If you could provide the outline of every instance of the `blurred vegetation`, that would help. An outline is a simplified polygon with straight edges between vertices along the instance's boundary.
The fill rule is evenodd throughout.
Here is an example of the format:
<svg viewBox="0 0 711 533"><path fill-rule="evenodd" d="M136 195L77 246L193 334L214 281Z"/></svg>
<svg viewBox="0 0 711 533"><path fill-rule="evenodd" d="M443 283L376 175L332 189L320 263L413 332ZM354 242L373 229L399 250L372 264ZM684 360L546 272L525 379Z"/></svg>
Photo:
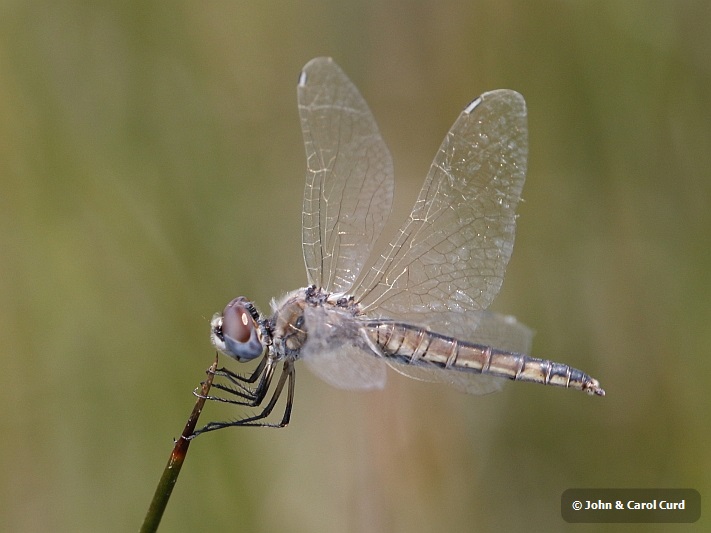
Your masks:
<svg viewBox="0 0 711 533"><path fill-rule="evenodd" d="M411 205L439 143L462 107L479 93L496 88L513 88L525 95L529 107L530 163L513 258L496 309L515 315L538 331L532 354L570 363L598 378L609 394L604 400L569 391L513 383L500 394L479 398L393 376L386 391L362 394L334 390L299 368L293 424L286 430L225 430L196 440L164 519L164 531L379 531L568 530L559 510L561 492L572 487L689 487L702 493L702 524L711 513L710 397L711 193L711 11L709 2L434 2L264 2L1 2L0 15L0 354L4 430L0 436L0 528L4 531L137 531L172 445L193 405L192 391L214 356L208 338L209 317L235 295L245 294L265 310L271 297L304 284L299 228L304 162L295 98L296 77L305 61L319 55L333 55L369 101L395 159L397 224ZM211 407L204 419L235 416Z"/></svg>

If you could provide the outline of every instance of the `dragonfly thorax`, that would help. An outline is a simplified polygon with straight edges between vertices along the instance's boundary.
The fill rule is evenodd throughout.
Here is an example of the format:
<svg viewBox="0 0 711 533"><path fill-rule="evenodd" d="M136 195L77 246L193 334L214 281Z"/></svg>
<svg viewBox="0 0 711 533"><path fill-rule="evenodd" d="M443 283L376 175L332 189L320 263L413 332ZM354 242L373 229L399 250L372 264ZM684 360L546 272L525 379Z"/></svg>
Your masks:
<svg viewBox="0 0 711 533"><path fill-rule="evenodd" d="M296 359L307 338L307 329L304 314L304 309L308 304L304 289L300 289L286 295L280 303L273 302L274 314L270 320L271 326L273 347L279 359L286 358Z"/></svg>
<svg viewBox="0 0 711 533"><path fill-rule="evenodd" d="M357 325L349 320L344 322L343 317L352 317L358 314L358 306L351 297L331 294L315 286L309 286L287 294L279 301L272 301L274 314L269 321L274 351L278 359L287 358L296 359L303 355L302 351L308 340L313 346L314 343L351 341L356 335Z"/></svg>

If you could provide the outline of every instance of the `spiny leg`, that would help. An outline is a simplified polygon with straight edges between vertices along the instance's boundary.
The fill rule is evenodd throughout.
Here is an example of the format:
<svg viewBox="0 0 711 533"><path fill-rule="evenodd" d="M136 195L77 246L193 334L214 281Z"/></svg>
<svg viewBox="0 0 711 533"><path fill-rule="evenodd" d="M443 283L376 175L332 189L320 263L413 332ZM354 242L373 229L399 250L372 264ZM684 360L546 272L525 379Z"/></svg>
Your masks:
<svg viewBox="0 0 711 533"><path fill-rule="evenodd" d="M242 419L228 422L211 422L193 433L190 438L193 438L200 434L227 427L238 426L272 427L277 428L285 427L289 422L293 404L295 374L293 361L287 360L284 363L280 377L273 394L270 400L259 414ZM288 386L285 410L282 419L279 423L260 422L270 415L277 403L287 381L288 381ZM240 403L235 401L229 403Z"/></svg>
<svg viewBox="0 0 711 533"><path fill-rule="evenodd" d="M265 354L258 365L250 375L246 376L242 374L238 374L224 367L220 368L215 371L215 375L225 377L231 381L234 384L240 387L245 387L244 383L250 384L254 383L263 371L265 365L267 364L268 354Z"/></svg>
<svg viewBox="0 0 711 533"><path fill-rule="evenodd" d="M245 405L257 406L262 403L270 386L275 367L275 360L267 353L260 362L258 366L250 376L245 376L234 373L224 368L220 369L218 375L225 377L239 388L244 394L240 394L239 391L223 385L219 383L212 385L219 389L243 397L250 402ZM248 387L241 383L254 383L259 377L259 382L255 388Z"/></svg>
<svg viewBox="0 0 711 533"><path fill-rule="evenodd" d="M270 400L261 412L257 415L242 419L228 425L250 426L265 427L284 427L289 424L293 403L295 374L293 361L287 360L284 363L281 375L273 394ZM277 423L265 423L259 422L270 415L279 399L288 379L288 386L285 410L281 422Z"/></svg>
<svg viewBox="0 0 711 533"><path fill-rule="evenodd" d="M239 405L243 405L253 407L260 405L264 399L270 386L274 371L275 366L274 359L267 354L252 373L250 376L243 376L224 368L219 369L215 371L215 375L226 378L239 388L234 388L218 383L213 383L212 388L221 390L242 399L238 400L217 396L207 396L206 399L210 400ZM253 389L246 386L241 383L253 383L259 379L257 386ZM193 391L196 396L200 396L197 392Z"/></svg>

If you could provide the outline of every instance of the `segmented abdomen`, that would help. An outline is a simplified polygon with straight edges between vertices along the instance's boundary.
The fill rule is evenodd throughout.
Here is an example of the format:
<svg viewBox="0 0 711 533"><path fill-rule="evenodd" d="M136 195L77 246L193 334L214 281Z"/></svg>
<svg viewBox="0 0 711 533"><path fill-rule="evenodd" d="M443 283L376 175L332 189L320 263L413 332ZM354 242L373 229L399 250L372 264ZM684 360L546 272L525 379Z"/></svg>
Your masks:
<svg viewBox="0 0 711 533"><path fill-rule="evenodd" d="M508 379L576 389L592 394L604 396L605 392L600 386L598 381L581 371L564 364L507 351L488 346L463 341L408 324L388 321L368 323L366 330L369 338L380 350L383 356L397 358L399 362L416 365L431 364L441 368L487 374Z"/></svg>

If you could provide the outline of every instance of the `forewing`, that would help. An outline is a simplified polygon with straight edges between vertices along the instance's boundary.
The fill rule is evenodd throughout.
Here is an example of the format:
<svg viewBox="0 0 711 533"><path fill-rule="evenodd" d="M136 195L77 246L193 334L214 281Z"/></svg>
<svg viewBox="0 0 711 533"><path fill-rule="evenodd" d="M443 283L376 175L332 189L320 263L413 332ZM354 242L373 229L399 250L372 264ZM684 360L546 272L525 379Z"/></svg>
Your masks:
<svg viewBox="0 0 711 533"><path fill-rule="evenodd" d="M306 183L303 202L302 231L303 251L309 285L314 285L336 294L348 292L363 266L391 210L393 191L393 168L391 156L383 140L370 110L356 88L331 58L316 58L305 66L300 76L298 86L298 104L307 160Z"/></svg>
<svg viewBox="0 0 711 533"><path fill-rule="evenodd" d="M515 228L515 210L520 198L526 172L527 144L526 109L523 97L514 91L496 90L482 95L465 108L446 136L436 156L410 216L386 251L353 291L366 312L397 318L408 312L474 311L486 309L500 289L506 267L512 252Z"/></svg>

